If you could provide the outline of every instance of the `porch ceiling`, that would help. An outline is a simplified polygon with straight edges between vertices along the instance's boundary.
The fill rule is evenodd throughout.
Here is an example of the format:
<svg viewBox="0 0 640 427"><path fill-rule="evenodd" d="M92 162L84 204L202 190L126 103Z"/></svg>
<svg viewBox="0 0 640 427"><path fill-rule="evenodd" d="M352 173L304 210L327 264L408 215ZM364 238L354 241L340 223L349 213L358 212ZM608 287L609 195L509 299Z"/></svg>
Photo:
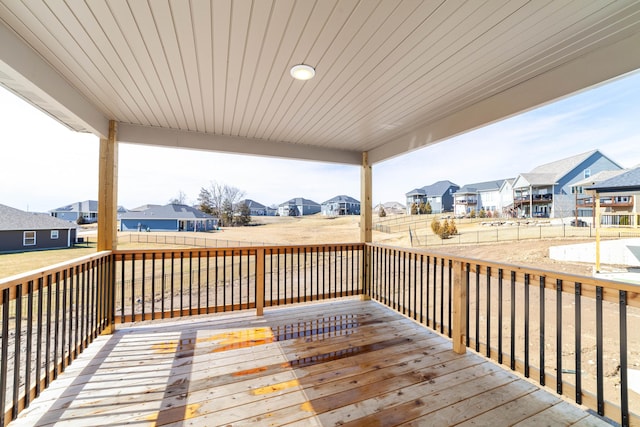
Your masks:
<svg viewBox="0 0 640 427"><path fill-rule="evenodd" d="M109 119L119 122L118 140L126 142L357 164L366 150L372 163L428 145L640 68L640 3L634 0L608 1L441 1L271 0L157 1L97 0L87 1L0 0L0 83L71 128L106 136ZM301 62L316 67L316 77L304 83L289 77L290 67Z"/></svg>

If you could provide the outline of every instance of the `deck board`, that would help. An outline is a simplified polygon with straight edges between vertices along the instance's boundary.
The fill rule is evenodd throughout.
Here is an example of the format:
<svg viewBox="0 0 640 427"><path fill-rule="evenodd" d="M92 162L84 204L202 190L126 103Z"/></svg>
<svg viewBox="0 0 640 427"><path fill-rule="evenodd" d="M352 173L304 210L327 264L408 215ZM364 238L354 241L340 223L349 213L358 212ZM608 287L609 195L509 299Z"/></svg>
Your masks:
<svg viewBox="0 0 640 427"><path fill-rule="evenodd" d="M459 355L452 352L450 341L376 302L347 299L338 301L265 309L264 317L256 317L253 312L228 313L168 320L122 327L113 335L99 337L11 426L135 425L140 426L287 425L295 426L374 425L514 425L537 425L551 421L555 424L608 425L603 421L476 354Z"/></svg>

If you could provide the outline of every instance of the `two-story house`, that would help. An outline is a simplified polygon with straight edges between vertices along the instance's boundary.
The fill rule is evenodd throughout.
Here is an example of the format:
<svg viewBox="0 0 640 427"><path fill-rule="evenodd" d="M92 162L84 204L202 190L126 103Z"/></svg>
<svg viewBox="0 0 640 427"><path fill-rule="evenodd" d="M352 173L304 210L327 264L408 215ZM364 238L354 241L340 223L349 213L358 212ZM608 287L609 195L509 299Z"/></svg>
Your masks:
<svg viewBox="0 0 640 427"><path fill-rule="evenodd" d="M412 206L418 206L423 203L430 204L432 213L453 212L454 200L453 194L461 188L449 180L442 180L430 185L412 190L405 194L406 198L406 208L409 215L412 213Z"/></svg>
<svg viewBox="0 0 640 427"><path fill-rule="evenodd" d="M318 213L321 211L321 207L318 203L311 200L300 197L289 200L283 203L278 206L278 216L299 216L310 215Z"/></svg>
<svg viewBox="0 0 640 427"><path fill-rule="evenodd" d="M323 215L328 216L353 215L360 215L360 202L352 197L344 195L339 195L326 201L321 204L321 211Z"/></svg>
<svg viewBox="0 0 640 427"><path fill-rule="evenodd" d="M518 217L553 217L557 218L573 216L575 207L575 197L572 193L571 185L604 170L618 170L623 168L596 149L581 154L538 166L527 173L523 173L518 176L513 184L514 200L514 208Z"/></svg>
<svg viewBox="0 0 640 427"><path fill-rule="evenodd" d="M466 184L454 193L454 213L458 216L464 216L469 214L473 211L478 212L482 210L499 214L501 214L504 206L501 190L506 179L497 180L468 184Z"/></svg>

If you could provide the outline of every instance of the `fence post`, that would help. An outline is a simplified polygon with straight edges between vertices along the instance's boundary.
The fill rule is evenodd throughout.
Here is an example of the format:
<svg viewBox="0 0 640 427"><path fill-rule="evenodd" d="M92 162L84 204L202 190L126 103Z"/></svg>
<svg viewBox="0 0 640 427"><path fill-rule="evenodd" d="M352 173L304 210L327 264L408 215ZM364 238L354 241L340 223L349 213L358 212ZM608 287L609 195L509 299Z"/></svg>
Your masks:
<svg viewBox="0 0 640 427"><path fill-rule="evenodd" d="M464 264L459 261L454 261L453 269L451 273L453 276L453 286L452 330L453 351L458 354L464 354L466 351L466 325L467 321L466 317L467 295L467 276L464 269Z"/></svg>
<svg viewBox="0 0 640 427"><path fill-rule="evenodd" d="M264 302L265 298L264 294L265 286L265 252L264 248L258 248L256 251L256 273L255 275L256 279L255 284L256 288L255 292L256 304L256 316L263 316Z"/></svg>

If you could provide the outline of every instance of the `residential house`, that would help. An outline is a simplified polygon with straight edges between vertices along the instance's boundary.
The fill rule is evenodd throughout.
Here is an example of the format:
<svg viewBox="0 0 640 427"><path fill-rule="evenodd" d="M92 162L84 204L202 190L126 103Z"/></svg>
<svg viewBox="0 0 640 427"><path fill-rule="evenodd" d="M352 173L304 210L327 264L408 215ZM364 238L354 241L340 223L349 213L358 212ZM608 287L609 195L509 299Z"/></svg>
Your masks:
<svg viewBox="0 0 640 427"><path fill-rule="evenodd" d="M374 213L379 215L380 209L382 207L387 215L405 214L406 210L406 206L398 202L390 202L380 203L373 208Z"/></svg>
<svg viewBox="0 0 640 427"><path fill-rule="evenodd" d="M195 208L186 205L174 204L168 204L164 206L151 205L148 209L137 211L131 211L120 215L120 225L119 229L122 231L208 231L215 230L218 225L218 219Z"/></svg>
<svg viewBox="0 0 640 427"><path fill-rule="evenodd" d="M360 215L360 202L352 197L344 195L339 195L326 201L321 204L321 211L323 215L328 216L355 215Z"/></svg>
<svg viewBox="0 0 640 427"><path fill-rule="evenodd" d="M453 211L454 201L453 194L461 188L457 185L447 180L442 180L430 185L412 190L406 194L406 208L407 214L411 214L412 204L418 206L422 203L426 204L429 203L431 207L432 213L436 213L449 212Z"/></svg>
<svg viewBox="0 0 640 427"><path fill-rule="evenodd" d="M514 200L513 185L515 181L515 178L511 178L509 179L505 179L502 184L499 191L500 204L501 208L501 215L504 217L513 217L517 216L516 211L514 207Z"/></svg>
<svg viewBox="0 0 640 427"><path fill-rule="evenodd" d="M98 200L85 200L87 201L77 202L54 209L49 211L50 215L56 218L68 221L77 222L78 218L82 217L85 223L95 223L98 219Z"/></svg>
<svg viewBox="0 0 640 427"><path fill-rule="evenodd" d="M69 221L54 218L44 213L31 213L0 204L0 252L17 252L48 249L70 248L76 242L77 226Z"/></svg>
<svg viewBox="0 0 640 427"><path fill-rule="evenodd" d="M300 197L289 200L283 203L278 206L278 216L299 216L310 215L318 213L321 211L321 205L311 200Z"/></svg>
<svg viewBox="0 0 640 427"><path fill-rule="evenodd" d="M472 211L479 212L483 210L487 212L493 212L497 214L501 213L503 208L501 194L502 187L506 179L497 180L468 184L466 184L454 193L454 212L457 216L461 215L464 216L469 215Z"/></svg>
<svg viewBox="0 0 640 427"><path fill-rule="evenodd" d="M587 191L586 188L591 187L602 182L628 171L627 169L621 169L619 170L601 171L589 177L579 181L571 185L571 191L575 200L575 209L574 216L580 218L584 221L592 223L595 214L594 205L593 191ZM630 200L623 200L626 198L619 196L612 197L610 196L600 197L600 202L602 206L607 206L611 208L625 207L629 206Z"/></svg>
<svg viewBox="0 0 640 427"><path fill-rule="evenodd" d="M250 212L250 216L270 216L275 215L275 210L264 205L260 203L250 199L246 199L237 203L240 204L244 203L248 207Z"/></svg>
<svg viewBox="0 0 640 427"><path fill-rule="evenodd" d="M640 197L640 166L638 166L592 185L585 187L585 191L594 193L596 197L600 199L600 206L601 224L607 226L629 226L636 227L640 226L640 207L638 201Z"/></svg>
<svg viewBox="0 0 640 427"><path fill-rule="evenodd" d="M623 169L619 165L596 149L574 156L559 160L536 167L528 173L522 173L516 179L513 186L514 196L514 208L518 217L551 217L560 218L574 215L575 203L575 198L571 191L571 185L604 170L610 170Z"/></svg>

